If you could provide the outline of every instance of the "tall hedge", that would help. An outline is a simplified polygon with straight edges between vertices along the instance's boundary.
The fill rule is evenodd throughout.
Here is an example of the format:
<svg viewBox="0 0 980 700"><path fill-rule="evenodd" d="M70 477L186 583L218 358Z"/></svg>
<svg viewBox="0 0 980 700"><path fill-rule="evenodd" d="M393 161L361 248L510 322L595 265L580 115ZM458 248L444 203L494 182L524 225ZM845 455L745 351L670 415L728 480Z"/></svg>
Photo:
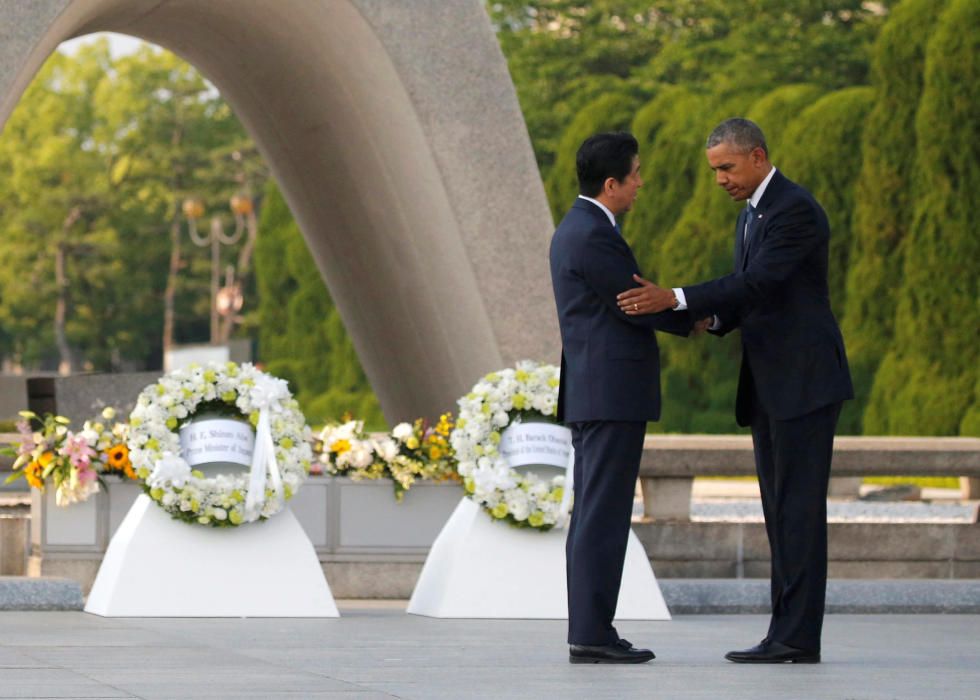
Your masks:
<svg viewBox="0 0 980 700"><path fill-rule="evenodd" d="M271 373L288 380L311 424L338 419L347 411L376 429L385 425L379 404L367 381L351 342L319 272L278 188L270 181L263 206L256 249L256 279L259 290L259 357Z"/></svg>
<svg viewBox="0 0 980 700"><path fill-rule="evenodd" d="M978 361L977 340L980 317L978 281L980 277L980 239L975 222L980 203L980 120L976 109L980 102L980 4L975 0L950 0L927 44L924 89L916 117L917 157L913 188L913 217L899 289L895 321L895 342L875 377L865 422L867 431L903 434L950 435L959 433L964 426L975 427Z"/></svg>
<svg viewBox="0 0 980 700"><path fill-rule="evenodd" d="M545 182L545 187L555 222L560 221L579 192L576 169L576 154L579 147L589 136L601 132L627 130L630 124L636 105L635 99L629 95L617 92L610 92L591 102L578 112L561 137L554 166Z"/></svg>
<svg viewBox="0 0 980 700"><path fill-rule="evenodd" d="M623 228L625 237L631 244L643 273L653 278L657 278L660 247L664 238L677 222L687 201L693 196L697 179L704 166L702 151L706 129L710 128L711 102L706 95L693 93L681 86L667 86L637 112L631 127L640 144L641 175L644 181L632 210L625 218Z"/></svg>
<svg viewBox="0 0 980 700"><path fill-rule="evenodd" d="M846 406L841 425L849 431L855 428L855 416L863 417L868 401L875 372L895 338L896 288L901 282L905 242L913 218L912 177L916 167L915 118L923 88L926 43L947 0L906 0L895 7L874 45L872 60L872 81L877 96L863 128L863 161L854 196L853 237L846 283L846 300L842 324L855 390L855 400ZM884 429L881 420L873 419L872 433Z"/></svg>

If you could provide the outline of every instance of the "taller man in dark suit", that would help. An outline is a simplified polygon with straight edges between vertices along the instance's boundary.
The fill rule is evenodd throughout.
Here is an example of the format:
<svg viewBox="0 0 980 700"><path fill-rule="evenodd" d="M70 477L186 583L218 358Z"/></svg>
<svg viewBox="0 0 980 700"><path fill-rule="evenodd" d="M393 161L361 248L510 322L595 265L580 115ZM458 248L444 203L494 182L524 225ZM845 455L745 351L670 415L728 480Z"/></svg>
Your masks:
<svg viewBox="0 0 980 700"><path fill-rule="evenodd" d="M574 476L574 504L566 548L570 658L572 663L639 663L655 658L651 650L637 649L619 637L612 624L619 593L646 422L658 420L660 413L659 354L654 329L687 335L691 328L688 313L665 312L657 315L629 316L617 306L616 296L640 270L630 248L622 237L615 218L629 210L641 185L637 141L627 133L594 135L579 147L576 166L581 194L559 225L550 244L550 265L563 346L557 417L571 428L575 453ZM645 311L644 303L636 302L634 310Z"/></svg>
<svg viewBox="0 0 980 700"><path fill-rule="evenodd" d="M841 333L830 307L828 284L829 225L823 209L807 191L789 180L771 165L762 129L747 119L729 119L716 127L707 140L707 158L719 184L735 201L748 201L736 220L734 273L714 280L671 290L638 279L642 287L619 294L619 304L629 315L637 302L650 313L667 308L685 309L696 317L715 315L710 331L720 335L740 328L743 352L736 403L737 424L751 427L766 526L771 552L771 623L764 641L751 648L726 654L729 661L748 663L819 662L827 571L826 501L835 427L843 401L854 396Z"/></svg>

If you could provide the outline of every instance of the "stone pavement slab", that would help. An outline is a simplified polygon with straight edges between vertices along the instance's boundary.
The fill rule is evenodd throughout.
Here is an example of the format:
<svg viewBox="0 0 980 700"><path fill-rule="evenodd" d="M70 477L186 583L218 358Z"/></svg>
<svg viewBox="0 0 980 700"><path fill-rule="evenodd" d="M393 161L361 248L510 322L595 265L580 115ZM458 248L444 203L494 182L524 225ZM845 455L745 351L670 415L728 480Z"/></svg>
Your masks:
<svg viewBox="0 0 980 700"><path fill-rule="evenodd" d="M823 665L741 666L723 661L725 651L754 644L764 633L766 615L683 616L668 622L630 622L619 624L621 634L638 645L652 646L659 658L641 666L571 666L567 661L563 621L443 620L405 615L402 603L341 602L341 619L108 619L77 612L0 612L0 698L343 698L434 700L521 698L611 700L646 698L714 700L766 699L859 700L975 699L980 685L980 615L830 615L825 624Z"/></svg>

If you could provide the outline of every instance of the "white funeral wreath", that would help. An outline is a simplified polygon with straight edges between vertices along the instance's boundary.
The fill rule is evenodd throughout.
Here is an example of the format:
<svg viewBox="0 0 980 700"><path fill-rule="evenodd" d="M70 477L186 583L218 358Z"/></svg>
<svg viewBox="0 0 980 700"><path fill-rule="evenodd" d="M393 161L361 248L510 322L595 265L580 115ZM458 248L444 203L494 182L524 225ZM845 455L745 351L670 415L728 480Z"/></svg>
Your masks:
<svg viewBox="0 0 980 700"><path fill-rule="evenodd" d="M300 487L309 471L312 460L311 431L285 381L271 376L246 363L241 365L230 363L195 365L169 373L142 391L130 418L129 450L133 467L150 497L175 519L218 527L228 527L267 518L279 512ZM250 472L206 477L202 472L192 469L182 455L178 430L198 412L205 411L249 420L256 433Z"/></svg>
<svg viewBox="0 0 980 700"><path fill-rule="evenodd" d="M508 426L524 421L555 420L559 380L559 368L523 360L513 369L506 369L488 374L475 385L470 393L458 401L459 415L450 438L467 494L496 519L505 520L516 526L546 530L565 524L571 508L571 493L565 493L565 475L560 475L546 481L533 473L522 474L512 468L499 451L503 433Z"/></svg>

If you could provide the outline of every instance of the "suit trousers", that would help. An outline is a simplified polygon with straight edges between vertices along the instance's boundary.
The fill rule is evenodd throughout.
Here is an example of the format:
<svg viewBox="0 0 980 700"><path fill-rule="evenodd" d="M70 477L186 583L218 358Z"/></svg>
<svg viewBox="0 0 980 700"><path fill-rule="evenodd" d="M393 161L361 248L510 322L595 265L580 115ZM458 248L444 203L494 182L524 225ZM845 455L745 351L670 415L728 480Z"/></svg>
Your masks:
<svg viewBox="0 0 980 700"><path fill-rule="evenodd" d="M830 404L803 416L787 420L776 420L767 415L757 398L753 397L752 434L766 527L771 553L771 592L772 618L766 640L779 642L800 649L819 652L824 611L827 574L827 510L826 505L835 430L842 403Z"/></svg>
<svg viewBox="0 0 980 700"><path fill-rule="evenodd" d="M570 424L575 453L573 509L566 542L566 566L569 618L568 643L584 645L604 645L616 642L620 638L613 625L619 594L630 527L633 503L646 426L645 422L592 421Z"/></svg>

